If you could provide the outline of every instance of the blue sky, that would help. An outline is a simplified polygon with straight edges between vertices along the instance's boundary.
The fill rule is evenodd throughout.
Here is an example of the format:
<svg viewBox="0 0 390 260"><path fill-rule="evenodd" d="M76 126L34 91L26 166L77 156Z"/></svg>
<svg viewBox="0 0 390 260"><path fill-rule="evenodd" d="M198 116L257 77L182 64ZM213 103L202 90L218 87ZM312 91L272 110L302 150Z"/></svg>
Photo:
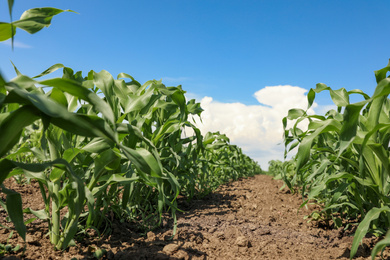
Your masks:
<svg viewBox="0 0 390 260"><path fill-rule="evenodd" d="M142 83L151 79L162 79L166 85L182 85L191 97L196 97L200 101L207 97L203 103L212 110L220 106L221 113L208 110L210 121L204 130L216 130L210 124L231 135L232 142L240 145L265 168L267 160L274 156L280 159L281 148L239 139L248 135L250 126L264 128L259 137L258 141L270 131L276 131L280 117L290 104L292 109L305 98L301 91L291 93L281 86L294 86L308 90L321 82L333 88L360 89L371 95L376 85L373 71L386 66L390 57L388 18L390 2L386 1L287 1L275 0L263 1L195 0L117 1L87 0L47 1L15 0L13 19L17 20L25 9L48 6L74 10L80 14L63 13L53 18L52 25L34 35L18 30L14 52L7 43L0 43L0 69L3 75L9 79L15 76L10 60L14 62L21 72L30 76L36 75L55 63L61 63L78 71L100 70L105 69L115 76L121 72L126 72ZM331 104L328 93L318 96L316 112ZM0 21L9 22L7 1L0 1ZM227 122L219 120L228 106L238 119L226 118ZM263 113L274 114L274 104L284 103L277 117L271 119ZM266 91L266 87L273 87L283 101ZM300 101L287 102L291 96L298 96ZM262 90L262 98L254 94ZM261 113L246 117L254 111ZM267 103L266 109L258 102ZM266 126L270 120L275 122ZM274 145L280 141L273 140Z"/></svg>

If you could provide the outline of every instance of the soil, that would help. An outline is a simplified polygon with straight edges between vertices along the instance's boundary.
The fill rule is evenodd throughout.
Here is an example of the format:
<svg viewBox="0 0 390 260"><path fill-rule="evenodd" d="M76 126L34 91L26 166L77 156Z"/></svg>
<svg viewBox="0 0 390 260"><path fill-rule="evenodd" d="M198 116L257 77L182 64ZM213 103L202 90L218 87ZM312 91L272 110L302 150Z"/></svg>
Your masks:
<svg viewBox="0 0 390 260"><path fill-rule="evenodd" d="M353 237L353 231L340 229L335 230L314 221L307 223L304 216L309 214L314 207L298 209L302 202L302 198L292 194L287 189L279 190L283 185L282 181L273 180L271 176L261 175L239 180L222 186L201 200L194 200L190 202L180 201L179 206L184 212L178 214L178 226L176 235L172 239L173 229L172 221L165 221L163 226L158 230L141 233L130 224L114 221L111 235L99 238L92 232L75 246L63 251L55 251L52 247L47 236L47 224L37 220L28 225L27 248L23 256L22 249L15 253L5 255L3 259L93 259L95 254L102 248L105 252L101 259L269 259L348 259ZM30 207L35 210L43 208L42 200L40 196L38 184L33 182L29 185L23 186L8 182L6 186L21 193L25 207ZM378 239L374 237L364 239L362 244L359 248L356 259L370 259L370 251ZM8 243L14 247L18 244L24 245L23 241L16 233L9 239L10 233L8 229L0 228L0 243L4 244ZM0 213L0 224L12 227L5 219L6 214L3 209ZM385 259L390 259L389 251L385 251L384 255Z"/></svg>

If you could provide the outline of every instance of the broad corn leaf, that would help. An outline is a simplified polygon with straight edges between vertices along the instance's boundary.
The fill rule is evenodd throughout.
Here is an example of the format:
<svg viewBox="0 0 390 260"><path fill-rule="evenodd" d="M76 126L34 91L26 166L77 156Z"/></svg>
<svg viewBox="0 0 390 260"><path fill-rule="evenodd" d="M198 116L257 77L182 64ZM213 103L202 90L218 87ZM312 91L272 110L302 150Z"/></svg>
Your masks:
<svg viewBox="0 0 390 260"><path fill-rule="evenodd" d="M0 22L0 41L4 41L9 39L13 37L15 35L16 31L16 27L13 25L9 23L6 23Z"/></svg>
<svg viewBox="0 0 390 260"><path fill-rule="evenodd" d="M322 121L322 126L318 127L316 131L311 134L303 139L298 149L297 162L297 168L298 170L309 160L310 156L310 151L312 144L314 140L319 134L330 131L334 131L334 130L338 131L341 127L339 122L335 120L331 119L329 119L325 121Z"/></svg>
<svg viewBox="0 0 390 260"><path fill-rule="evenodd" d="M366 215L363 220L359 225L355 233L353 241L350 255L350 259L352 259L355 255L357 251L359 245L365 235L366 235L372 221L377 219L383 211L384 212L390 212L390 208L386 206L385 206L381 208L375 208L377 207L372 208Z"/></svg>
<svg viewBox="0 0 390 260"><path fill-rule="evenodd" d="M82 148L85 151L87 151L91 153L100 153L104 151L113 147L113 143L109 143L108 140L99 137L93 139L87 144Z"/></svg>
<svg viewBox="0 0 390 260"><path fill-rule="evenodd" d="M360 112L364 105L365 105L365 101L361 103L354 104L348 105L346 106L344 114L343 123L340 134L340 148L338 156L339 155L340 156L353 140L356 135L358 122L360 116Z"/></svg>
<svg viewBox="0 0 390 260"><path fill-rule="evenodd" d="M340 107L349 105L349 96L347 92L344 88L343 88L336 90L331 90L330 88L330 94L332 99L336 106Z"/></svg>
<svg viewBox="0 0 390 260"><path fill-rule="evenodd" d="M312 105L314 101L315 97L315 95L316 95L314 90L312 89L310 89L307 96L308 101L308 105L307 109L309 109Z"/></svg>
<svg viewBox="0 0 390 260"><path fill-rule="evenodd" d="M38 82L41 84L55 87L63 91L78 97L86 101L87 101L95 107L95 109L102 113L113 125L114 123L114 115L111 108L107 103L100 99L98 95L84 87L79 83L75 81L67 79L62 79L59 78L55 79L46 80Z"/></svg>
<svg viewBox="0 0 390 260"><path fill-rule="evenodd" d="M151 176L157 177L161 177L162 173L162 170L153 155L148 151L146 149L140 148L136 150L127 147L121 146L121 148L128 159L143 173L145 173Z"/></svg>
<svg viewBox="0 0 390 260"><path fill-rule="evenodd" d="M32 123L38 119L39 119L39 113L31 106L24 106L9 114L5 119L1 121L0 128L0 144L1 142L0 151L0 158L6 154L19 140L21 134L24 128Z"/></svg>
<svg viewBox="0 0 390 260"><path fill-rule="evenodd" d="M2 184L4 180L8 178L9 173L16 167L10 160L6 159L0 159L0 170L1 168L0 175L0 185Z"/></svg>
<svg viewBox="0 0 390 260"><path fill-rule="evenodd" d="M377 243L376 244L372 250L371 255L372 260L374 260L377 254L381 251L386 247L390 245L390 232L388 231L384 239L383 239Z"/></svg>
<svg viewBox="0 0 390 260"><path fill-rule="evenodd" d="M13 25L28 32L28 33L33 34L39 31L45 27L51 26L51 21L54 16L63 12L75 12L71 10L64 10L48 7L44 8L35 8L27 10L21 15L20 20L14 21Z"/></svg>
<svg viewBox="0 0 390 260"><path fill-rule="evenodd" d="M15 228L20 236L25 240L26 240L26 227L24 223L23 216L22 202L21 195L18 193L12 190L6 189L3 185L2 188L2 192L3 192L7 195L6 202L7 211L11 219L15 226Z"/></svg>
<svg viewBox="0 0 390 260"><path fill-rule="evenodd" d="M66 67L62 64L56 64L54 65L53 65L38 75L33 77L34 78L38 78L49 74L61 68L62 68Z"/></svg>
<svg viewBox="0 0 390 260"><path fill-rule="evenodd" d="M14 0L8 0L9 14L11 18L12 21L12 11L14 3Z"/></svg>
<svg viewBox="0 0 390 260"><path fill-rule="evenodd" d="M305 115L305 111L301 109L290 109L288 112L288 116L287 117L289 120L293 120L303 116Z"/></svg>
<svg viewBox="0 0 390 260"><path fill-rule="evenodd" d="M390 60L389 58L389 62L387 66L379 70L375 71L375 75L377 83L378 83L384 79L386 78L387 72L389 72L390 70Z"/></svg>

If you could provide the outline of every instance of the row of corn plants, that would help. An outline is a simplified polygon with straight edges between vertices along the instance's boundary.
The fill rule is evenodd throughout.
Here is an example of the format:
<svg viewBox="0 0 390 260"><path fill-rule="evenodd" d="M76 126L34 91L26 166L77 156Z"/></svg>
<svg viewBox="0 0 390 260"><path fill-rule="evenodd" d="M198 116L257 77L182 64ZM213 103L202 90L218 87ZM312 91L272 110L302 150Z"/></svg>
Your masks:
<svg viewBox="0 0 390 260"><path fill-rule="evenodd" d="M292 179L295 174L294 170L295 164L293 159L291 160L287 160L283 162L279 160L272 160L268 162L269 165L267 174L273 176L274 179L282 179L287 181L288 180ZM285 187L284 185L283 188Z"/></svg>
<svg viewBox="0 0 390 260"><path fill-rule="evenodd" d="M296 170L291 175L285 171L281 175L286 184L291 190L301 192L304 199L303 206L310 201L314 201L323 207L320 211L312 213L311 218L331 221L337 227L343 226L345 218L356 222L357 227L354 237L350 257L353 258L364 236L369 233L379 236L385 235L390 226L390 155L389 151L390 131L390 105L388 97L390 90L390 79L387 75L390 70L390 63L386 67L375 72L377 84L374 94L370 97L362 91L357 89L349 91L343 88L334 90L324 84L317 84L316 89L310 89L308 96L308 110L314 102L316 94L327 90L337 108L329 111L324 115L309 115L305 110L292 108L283 120L286 153L298 147L297 155L293 161ZM390 245L388 238L377 244L372 253L372 258L387 245ZM354 103L349 102L351 95L360 95L362 101ZM298 126L305 122L309 123L307 129L303 129Z"/></svg>
<svg viewBox="0 0 390 260"><path fill-rule="evenodd" d="M50 242L58 249L64 249L73 244L76 236L91 228L101 232L109 232L111 219L132 220L146 226L158 226L164 212L170 212L176 224L177 198L179 193L189 199L203 196L224 182L260 173L262 169L239 148L229 143L229 139L219 132L202 134L188 118L201 115L202 109L195 100L187 101L181 86L167 87L160 81L153 80L141 84L128 74L122 73L115 78L106 71L97 72L91 71L84 75L60 64L56 64L34 77L25 76L15 67L16 77L8 81L0 73L0 176L0 186L7 199L2 203L20 236L25 240L26 224L38 218L48 222ZM0 24L0 40L13 38L17 27L33 33L49 25L53 16L64 11L53 8L37 8L27 10L18 21ZM3 181L12 177L38 181L45 207L40 210L22 209L22 195L5 187ZM58 69L64 70L61 78L42 79ZM188 128L192 128L193 136L185 136ZM24 221L24 214L34 215L28 221ZM9 1L11 15L13 1Z"/></svg>

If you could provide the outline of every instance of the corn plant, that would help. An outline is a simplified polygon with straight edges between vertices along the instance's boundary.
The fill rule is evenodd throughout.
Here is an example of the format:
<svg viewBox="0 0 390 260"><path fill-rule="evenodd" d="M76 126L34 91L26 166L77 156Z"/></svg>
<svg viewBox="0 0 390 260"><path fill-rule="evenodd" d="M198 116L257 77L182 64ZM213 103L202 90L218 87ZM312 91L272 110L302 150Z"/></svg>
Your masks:
<svg viewBox="0 0 390 260"><path fill-rule="evenodd" d="M279 180L284 180L284 185L280 188L283 189L287 186L291 191L295 192L294 188L297 184L295 182L295 186L291 185L292 179L296 176L294 173L295 164L293 159L282 162L282 161L278 160L272 160L268 162L269 166L267 174L271 176L273 176L274 179Z"/></svg>
<svg viewBox="0 0 390 260"><path fill-rule="evenodd" d="M0 243L0 256L3 256L8 253L15 252L19 251L20 250L20 246L19 244L14 247L10 244L9 243L9 239L13 236L14 232L15 231L11 231L5 244Z"/></svg>
<svg viewBox="0 0 390 260"><path fill-rule="evenodd" d="M6 87L6 82L0 71L0 109L1 113L0 122L0 130L2 137L3 144L0 153L0 163L2 170L0 178L0 184L8 177L17 174L18 170L13 168L17 167L13 162L6 158L1 158L10 151L13 146L21 139L23 128L27 127L32 124L40 117L33 111L27 111L29 106L21 107L17 102L11 102L7 106L7 95L9 90ZM0 41L4 41L8 39L12 38L12 47L15 33L17 28L23 29L29 33L33 34L50 25L53 17L54 16L65 11L72 11L70 10L62 10L54 8L36 8L25 11L18 21L12 21L12 12L14 1L10 0L8 2L11 23L0 22ZM7 195L5 208L6 207L11 219L14 223L16 229L25 241L25 225L23 221L23 215L21 209L21 199L20 194L7 189L1 184L2 191Z"/></svg>
<svg viewBox="0 0 390 260"><path fill-rule="evenodd" d="M389 148L390 126L390 106L388 96L390 92L390 78L386 76L390 69L390 63L386 67L375 72L377 86L372 98L360 90L347 91L343 88L334 90L324 84L317 84L316 89L311 89L308 94L308 109L312 105L316 94L327 90L338 109L328 111L325 116L315 115L308 115L306 111L299 109L291 109L288 115L284 120L286 152L298 146L298 151L295 161L296 167L294 176L284 179L290 188L298 186L305 197L304 204L313 199L322 205L322 211L313 213L312 217L328 220L332 218L336 226L342 226L342 218L356 219L361 221L356 231L351 251L351 258L355 255L359 244L368 231L379 236L385 234L390 224L389 194L390 190L389 180L390 160ZM350 104L349 97L353 94L362 96L363 101ZM304 131L298 128L298 124L305 120L309 122L308 129ZM292 128L287 128L287 120L292 120L294 123Z"/></svg>
<svg viewBox="0 0 390 260"><path fill-rule="evenodd" d="M188 120L189 116L199 116L203 110L193 99L187 102L181 86L167 87L160 81L154 80L141 84L128 74L122 73L115 79L106 71L96 72L91 70L86 76L60 64L55 64L40 74L32 78L22 74L15 66L16 77L8 82L0 73L0 173L0 187L7 196L5 207L20 236L25 239L26 227L23 221L23 211L48 222L50 240L56 249L64 249L73 244L76 234L83 233L83 229L92 228L98 231L109 232L111 219L116 218L138 221L143 224L152 219L158 227L164 212L170 211L176 224L177 197L180 193L189 198L206 193L226 181L260 173L260 167L237 147L229 144L228 138L218 133L207 133L204 138L197 127ZM49 25L53 16L64 11L53 8L35 8L25 12L19 21L0 24L0 40L13 38L17 27L34 33ZM39 183L45 208L37 211L22 208L22 199L19 193L9 190L3 185L3 181L14 176L23 176ZM39 79L59 69L63 70L63 78ZM194 136L185 137L184 130L187 126L193 129ZM9 1L10 15L14 1Z"/></svg>
<svg viewBox="0 0 390 260"><path fill-rule="evenodd" d="M51 242L58 248L66 248L72 242L81 222L87 228L101 229L103 224L109 231L109 216L113 215L123 219L126 215L136 216L143 212L143 221L156 211L159 224L163 212L170 209L175 220L176 198L180 191L190 199L196 194L205 194L224 182L241 177L260 173L261 169L237 147L229 144L226 135L208 133L204 138L196 127L187 120L189 114L200 115L201 107L192 100L186 103L183 90L179 87L166 87L159 81L150 81L142 85L126 74L120 74L117 81L108 73L104 71L97 73L92 71L84 78L80 71L76 73L60 64L56 64L33 79L23 75L16 69L18 76L4 85L6 93L3 103L4 124L0 131L4 131L3 139L6 145L2 155L6 156L0 161L9 169L2 175L3 180L17 174L21 174L39 182L46 208L40 211L26 210L36 216L47 221L49 225ZM61 78L38 81L40 77L48 74L62 67L65 75ZM188 126L194 128L195 136L183 137L183 129ZM35 132L24 132L24 126L35 125ZM20 234L25 234L25 227L21 224ZM22 158L32 158L27 164ZM130 78L131 82L126 82L121 78ZM8 126L15 127L17 135ZM20 201L18 205L19 217L21 210ZM61 219L61 213L64 209L66 213ZM22 116L30 120L18 120ZM27 134L35 139L29 140Z"/></svg>
<svg viewBox="0 0 390 260"><path fill-rule="evenodd" d="M12 47L13 45L13 40L16 33L17 28L21 29L31 34L37 33L44 28L51 26L51 21L54 16L59 14L63 12L75 12L71 10L63 10L55 8L50 7L40 8L35 8L27 10L22 14L19 20L12 21L12 11L14 3L14 0L8 0L9 13L11 21L10 23L4 22L0 22L0 41L4 41L12 38Z"/></svg>

